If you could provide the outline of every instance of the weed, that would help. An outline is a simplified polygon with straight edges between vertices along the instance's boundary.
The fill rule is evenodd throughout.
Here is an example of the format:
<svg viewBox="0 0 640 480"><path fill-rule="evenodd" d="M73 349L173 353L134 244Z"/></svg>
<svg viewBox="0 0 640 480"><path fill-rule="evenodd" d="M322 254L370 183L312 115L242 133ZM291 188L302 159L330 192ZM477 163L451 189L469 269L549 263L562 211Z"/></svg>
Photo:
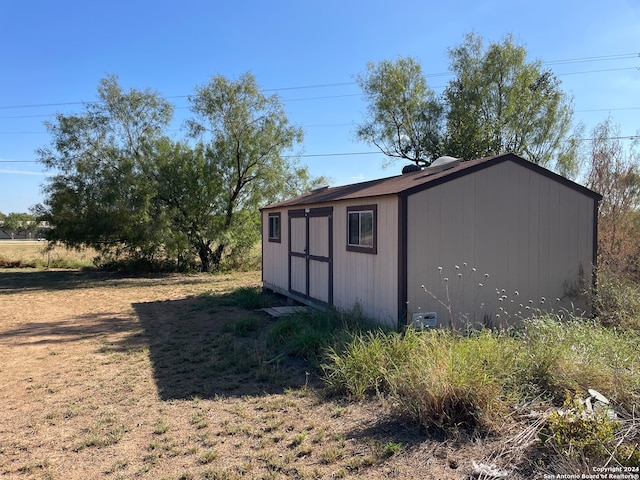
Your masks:
<svg viewBox="0 0 640 480"><path fill-rule="evenodd" d="M238 320L233 323L233 333L238 336L242 337L246 337L256 333L260 330L262 324L262 320L254 316Z"/></svg>
<svg viewBox="0 0 640 480"><path fill-rule="evenodd" d="M214 451L210 450L208 450L204 452L198 457L200 463L204 464L208 464L214 461L218 458L218 453Z"/></svg>
<svg viewBox="0 0 640 480"><path fill-rule="evenodd" d="M385 444L383 448L384 454L386 457L390 457L398 453L402 448L402 444L398 443L390 442Z"/></svg>
<svg viewBox="0 0 640 480"><path fill-rule="evenodd" d="M157 435L161 435L164 434L170 430L170 425L163 419L158 419L154 427L153 433Z"/></svg>

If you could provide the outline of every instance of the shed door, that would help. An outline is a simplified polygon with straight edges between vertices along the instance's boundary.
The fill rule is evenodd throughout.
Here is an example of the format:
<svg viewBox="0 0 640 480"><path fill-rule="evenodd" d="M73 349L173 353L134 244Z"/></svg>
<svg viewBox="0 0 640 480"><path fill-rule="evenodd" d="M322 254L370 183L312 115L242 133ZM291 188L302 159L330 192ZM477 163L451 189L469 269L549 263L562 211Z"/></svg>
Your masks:
<svg viewBox="0 0 640 480"><path fill-rule="evenodd" d="M332 207L289 211L289 290L293 293L314 300L329 304L333 303L332 245L332 244Z"/></svg>

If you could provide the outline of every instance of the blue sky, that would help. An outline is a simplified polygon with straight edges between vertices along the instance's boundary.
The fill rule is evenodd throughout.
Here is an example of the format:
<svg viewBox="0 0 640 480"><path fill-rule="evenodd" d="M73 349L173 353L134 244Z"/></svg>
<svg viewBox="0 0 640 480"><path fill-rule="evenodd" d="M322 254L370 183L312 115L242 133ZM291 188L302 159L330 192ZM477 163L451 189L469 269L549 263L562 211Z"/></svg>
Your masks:
<svg viewBox="0 0 640 480"><path fill-rule="evenodd" d="M610 115L626 137L637 134L640 127L640 4L639 0L566 0L523 2L499 0L434 2L425 0L405 1L264 0L246 1L163 1L115 0L101 2L58 0L0 0L0 213L23 212L42 200L40 185L46 180L44 169L36 160L35 150L50 142L42 123L57 112L74 113L82 111L81 102L95 101L97 82L108 74L117 74L123 88L153 88L176 103L176 117L171 133L181 138L181 124L188 112L186 95L218 73L233 79L250 70L266 93L279 93L291 121L306 129L302 161L313 174L329 176L336 185L398 174L401 164L382 169L383 157L373 147L354 141L353 129L367 111L354 77L365 69L367 63L410 55L420 61L430 86L438 93L446 86L448 65L447 49L461 43L465 34L474 31L488 41L498 41L510 33L527 48L530 57L547 63L562 81L564 91L573 96L577 121L584 122L588 131Z"/></svg>

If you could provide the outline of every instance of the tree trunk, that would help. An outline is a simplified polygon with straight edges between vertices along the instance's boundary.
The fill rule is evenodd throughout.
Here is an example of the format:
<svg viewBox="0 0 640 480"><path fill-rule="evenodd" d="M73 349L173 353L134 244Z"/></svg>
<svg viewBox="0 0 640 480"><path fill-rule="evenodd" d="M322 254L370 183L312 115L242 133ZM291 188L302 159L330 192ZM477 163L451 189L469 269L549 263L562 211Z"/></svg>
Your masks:
<svg viewBox="0 0 640 480"><path fill-rule="evenodd" d="M201 243L198 248L198 253L200 258L201 264L201 270L204 272L210 272L212 268L211 257L212 252L207 244Z"/></svg>
<svg viewBox="0 0 640 480"><path fill-rule="evenodd" d="M211 257L212 265L211 265L213 270L218 270L220 266L222 255L224 250L226 246L225 244L219 244L213 252L212 251Z"/></svg>

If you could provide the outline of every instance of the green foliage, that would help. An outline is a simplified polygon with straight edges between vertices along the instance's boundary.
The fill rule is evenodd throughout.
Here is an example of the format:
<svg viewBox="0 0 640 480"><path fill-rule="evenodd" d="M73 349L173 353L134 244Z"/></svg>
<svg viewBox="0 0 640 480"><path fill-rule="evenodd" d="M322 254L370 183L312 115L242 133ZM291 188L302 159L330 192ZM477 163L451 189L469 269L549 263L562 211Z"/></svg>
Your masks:
<svg viewBox="0 0 640 480"><path fill-rule="evenodd" d="M264 302L264 298L260 287L240 287L231 292L226 298L224 304L237 305L243 308L250 310L256 309L262 307Z"/></svg>
<svg viewBox="0 0 640 480"><path fill-rule="evenodd" d="M566 391L583 393L592 387L630 411L637 408L640 395L640 360L636 353L640 348L640 337L606 328L594 322L581 319L566 318L561 321L549 316L526 322L521 331L496 332L485 329L461 336L447 330L418 331L410 329L403 333L366 332L353 335L350 342L343 348L330 350L324 366L325 379L329 386L356 399L371 393L390 397L406 417L428 428L493 430L499 425L501 416L509 407L534 398L562 399Z"/></svg>
<svg viewBox="0 0 640 480"><path fill-rule="evenodd" d="M358 138L376 146L388 157L409 159L419 165L429 165L433 159L444 154L469 160L480 157L512 152L540 165L554 168L562 174L574 174L577 169L577 142L570 134L573 111L571 99L560 89L560 82L551 71L543 70L541 61L528 61L526 48L516 44L510 35L498 43L491 43L485 48L481 37L470 33L459 46L449 49L450 69L454 75L441 97L436 97L427 84L419 63L413 58L400 58L394 62L385 60L377 64L369 64L365 73L357 77L368 104L367 116L356 132Z"/></svg>
<svg viewBox="0 0 640 480"><path fill-rule="evenodd" d="M235 82L218 75L208 84L197 88L191 99L193 118L187 121L192 138L184 142L170 140L166 133L174 108L156 92L135 90L123 91L114 75L102 80L98 89L99 102L85 105L84 112L77 115L57 115L55 122L45 122L52 137L51 144L38 151L41 163L59 173L49 178L45 191L45 203L35 208L39 218L51 223L50 239L72 246L90 245L101 253L104 264L119 265L123 258L133 264L154 265L188 271L196 265L203 271L219 270L224 257L235 267L244 261L261 237L259 207L307 189L312 183L307 170L283 155L303 139L302 129L290 125L277 95L263 96L252 74L245 74Z"/></svg>
<svg viewBox="0 0 640 480"><path fill-rule="evenodd" d="M576 142L567 141L573 113L571 101L561 90L560 82L552 72L543 70L541 61L527 62L527 52L523 46L515 44L512 36L508 36L501 43L491 43L485 48L481 37L475 34L468 34L462 44L449 50L451 69L455 76L444 93L448 108L447 117L446 150L451 155L469 159L510 152L516 153L533 162L548 167L553 167L565 174L576 172Z"/></svg>
<svg viewBox="0 0 640 480"><path fill-rule="evenodd" d="M346 312L333 309L322 311L314 310L310 312L294 314L279 318L271 332L269 338L271 344L283 346L292 355L298 356L319 363L327 349L340 350L341 346L347 343L353 332L358 332L371 326L362 315L360 310L357 306Z"/></svg>
<svg viewBox="0 0 640 480"><path fill-rule="evenodd" d="M513 346L504 336L484 331L473 337L462 338L443 330L418 331L409 328L404 334L395 333L387 335L381 333L355 337L342 354L332 353L325 368L326 379L330 386L358 397L368 392L375 392L390 395L405 415L426 427L449 428L490 428L503 408L501 382L515 354Z"/></svg>
<svg viewBox="0 0 640 480"><path fill-rule="evenodd" d="M603 325L611 327L620 327L633 330L640 331L640 288L638 283L615 274L607 267L598 268L597 277L597 283L593 299L594 312Z"/></svg>
<svg viewBox="0 0 640 480"><path fill-rule="evenodd" d="M26 213L19 213L13 212L5 215L0 212L0 230L8 235L12 238L19 237L27 237L36 233L39 228L38 223L33 215Z"/></svg>
<svg viewBox="0 0 640 480"><path fill-rule="evenodd" d="M613 441L615 432L620 426L618 422L610 418L604 408L591 413L580 400L568 397L565 402L564 409L552 413L547 420L546 428L541 434L542 441L554 443L566 455L578 454L590 457L602 457L608 454L605 446Z"/></svg>
<svg viewBox="0 0 640 480"><path fill-rule="evenodd" d="M419 165L428 165L432 158L439 156L441 150L443 107L437 100L433 91L428 87L420 65L414 59L401 57L394 62L386 60L377 64L369 63L366 73L358 75L357 80L369 104L367 118L364 123L358 126L356 136L360 139L379 148L384 154L395 159L401 158L410 160Z"/></svg>
<svg viewBox="0 0 640 480"><path fill-rule="evenodd" d="M516 383L532 390L528 393L534 395L547 393L558 399L562 398L566 391L583 392L591 388L598 390L610 399L632 410L637 407L640 393L640 359L634 352L640 351L640 336L631 332L604 327L597 322L568 316L559 321L555 316L546 316L528 322L524 331L519 338L520 353L512 371Z"/></svg>

